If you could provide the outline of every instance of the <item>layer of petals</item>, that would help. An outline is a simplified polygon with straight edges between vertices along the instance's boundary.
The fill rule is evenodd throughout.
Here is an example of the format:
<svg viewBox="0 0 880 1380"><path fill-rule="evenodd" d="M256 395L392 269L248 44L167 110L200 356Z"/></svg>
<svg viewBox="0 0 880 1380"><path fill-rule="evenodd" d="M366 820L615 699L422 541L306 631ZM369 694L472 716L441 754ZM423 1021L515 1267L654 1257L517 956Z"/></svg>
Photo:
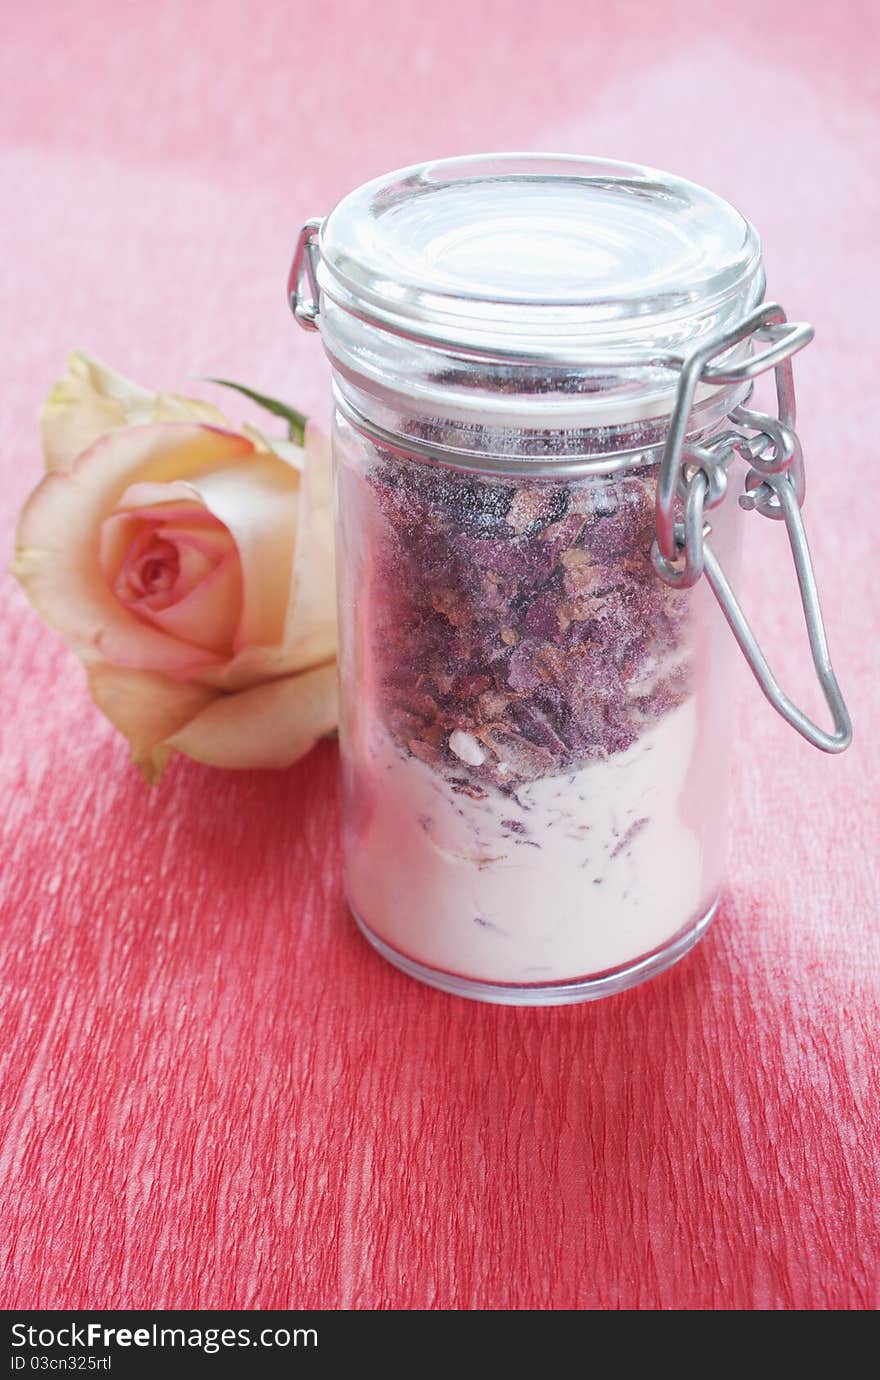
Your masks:
<svg viewBox="0 0 880 1380"><path fill-rule="evenodd" d="M231 655L236 630L239 624L242 602L241 569L237 554L232 552L206 576L195 582L184 596L159 608L151 607L147 600L141 600L131 608L146 622L186 644L200 647L225 659Z"/></svg>
<svg viewBox="0 0 880 1380"><path fill-rule="evenodd" d="M252 455L246 463L202 474L192 481L192 487L209 511L231 532L237 546L242 570L243 601L241 619L235 638L235 652L247 646L278 645L282 639L287 614L298 522L300 477L295 469L272 453Z"/></svg>
<svg viewBox="0 0 880 1380"><path fill-rule="evenodd" d="M207 765L243 769L282 768L290 765L308 752L318 739L335 729L338 717L336 666L331 663L296 675L216 698L167 741L167 746Z"/></svg>
<svg viewBox="0 0 880 1380"><path fill-rule="evenodd" d="M155 532L165 536L172 530L176 541L186 540L204 552L205 556L215 564L227 553L232 540L227 530L196 501L185 504L171 503L137 511L127 511L119 508L101 523L99 557L101 570L108 585L114 587L120 569L145 533Z"/></svg>
<svg viewBox="0 0 880 1380"><path fill-rule="evenodd" d="M307 428L297 519L297 539L284 632L281 644L244 646L229 663L205 669L199 679L224 691L234 691L330 661L335 656L337 643L332 468L329 443L318 428L310 423Z"/></svg>
<svg viewBox="0 0 880 1380"><path fill-rule="evenodd" d="M129 741L133 759L149 781L156 781L172 752L165 742L208 705L216 693L194 684L176 682L156 673L130 670L97 663L88 669L89 688L96 704Z"/></svg>

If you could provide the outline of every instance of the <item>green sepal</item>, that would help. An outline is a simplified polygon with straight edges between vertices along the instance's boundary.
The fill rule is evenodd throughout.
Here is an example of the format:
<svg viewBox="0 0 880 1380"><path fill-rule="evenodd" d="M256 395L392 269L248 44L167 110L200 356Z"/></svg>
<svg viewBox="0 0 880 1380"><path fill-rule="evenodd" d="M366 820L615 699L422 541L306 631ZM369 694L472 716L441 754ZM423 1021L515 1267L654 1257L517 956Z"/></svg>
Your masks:
<svg viewBox="0 0 880 1380"><path fill-rule="evenodd" d="M254 390L244 385L226 379L207 376L205 380L234 390L242 394L273 415L286 420L288 427L288 439L301 446L304 444L305 430L307 419L306 415L287 404L277 399Z"/></svg>

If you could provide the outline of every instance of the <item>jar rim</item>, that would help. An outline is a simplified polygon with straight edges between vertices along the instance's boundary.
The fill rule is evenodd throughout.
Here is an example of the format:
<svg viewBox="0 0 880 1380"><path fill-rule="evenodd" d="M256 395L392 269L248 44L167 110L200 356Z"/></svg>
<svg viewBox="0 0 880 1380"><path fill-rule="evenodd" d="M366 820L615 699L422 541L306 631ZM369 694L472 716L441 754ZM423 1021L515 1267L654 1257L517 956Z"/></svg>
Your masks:
<svg viewBox="0 0 880 1380"><path fill-rule="evenodd" d="M465 357L540 363L666 362L731 324L760 300L764 286L760 239L751 224L723 198L687 180L640 165L571 155L506 153L437 160L391 172L358 187L341 200L320 227L317 277L323 298L368 328Z"/></svg>

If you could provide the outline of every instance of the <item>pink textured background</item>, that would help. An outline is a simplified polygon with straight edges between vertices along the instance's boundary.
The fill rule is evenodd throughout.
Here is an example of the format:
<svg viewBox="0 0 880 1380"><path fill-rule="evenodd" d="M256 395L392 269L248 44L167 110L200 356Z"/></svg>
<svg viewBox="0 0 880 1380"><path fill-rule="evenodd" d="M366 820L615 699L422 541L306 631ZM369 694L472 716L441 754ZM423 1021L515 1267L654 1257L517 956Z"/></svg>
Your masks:
<svg viewBox="0 0 880 1380"><path fill-rule="evenodd" d="M366 176L424 157L495 148L551 148L650 161L706 182L745 209L764 231L771 293L817 326L817 341L797 365L810 486L807 512L838 669L856 718L857 746L835 761L811 751L776 719L743 673L731 692L730 730L739 744L729 897L711 934L689 961L648 986L594 1006L537 1012L484 1008L419 989L372 956L346 919L340 886L335 749L327 745L286 775L220 774L180 761L152 794L127 766L125 747L91 708L78 666L5 581L0 854L0 1303L6 1306L321 1306L335 1308L868 1309L877 1301L877 692L875 395L880 343L877 265L880 32L874 3L738 3L713 20L714 6L446 0L431 11L412 3L57 3L11 0L0 47L2 157L2 514L6 530L39 471L35 414L69 347L82 343L147 384L181 388L191 374L230 374L326 413L326 374L316 339L295 331L282 296L296 228ZM806 686L807 664L791 575L777 527L746 517L751 565L745 594L787 685Z"/></svg>

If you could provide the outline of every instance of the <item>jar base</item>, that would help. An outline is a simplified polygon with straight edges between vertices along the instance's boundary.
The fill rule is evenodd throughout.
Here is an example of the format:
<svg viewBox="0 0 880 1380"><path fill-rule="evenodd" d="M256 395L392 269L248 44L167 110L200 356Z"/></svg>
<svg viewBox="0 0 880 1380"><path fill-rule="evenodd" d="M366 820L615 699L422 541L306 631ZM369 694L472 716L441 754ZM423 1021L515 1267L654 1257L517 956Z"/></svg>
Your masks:
<svg viewBox="0 0 880 1380"><path fill-rule="evenodd" d="M720 898L716 897L707 910L694 922L690 922L665 944L631 963L606 972L573 980L546 984L513 984L488 982L433 968L421 963L389 945L375 934L352 906L352 913L360 931L380 956L411 978L449 994L472 1000L511 1006L556 1006L596 1000L623 992L665 971L679 961L696 945L710 925L718 908Z"/></svg>

